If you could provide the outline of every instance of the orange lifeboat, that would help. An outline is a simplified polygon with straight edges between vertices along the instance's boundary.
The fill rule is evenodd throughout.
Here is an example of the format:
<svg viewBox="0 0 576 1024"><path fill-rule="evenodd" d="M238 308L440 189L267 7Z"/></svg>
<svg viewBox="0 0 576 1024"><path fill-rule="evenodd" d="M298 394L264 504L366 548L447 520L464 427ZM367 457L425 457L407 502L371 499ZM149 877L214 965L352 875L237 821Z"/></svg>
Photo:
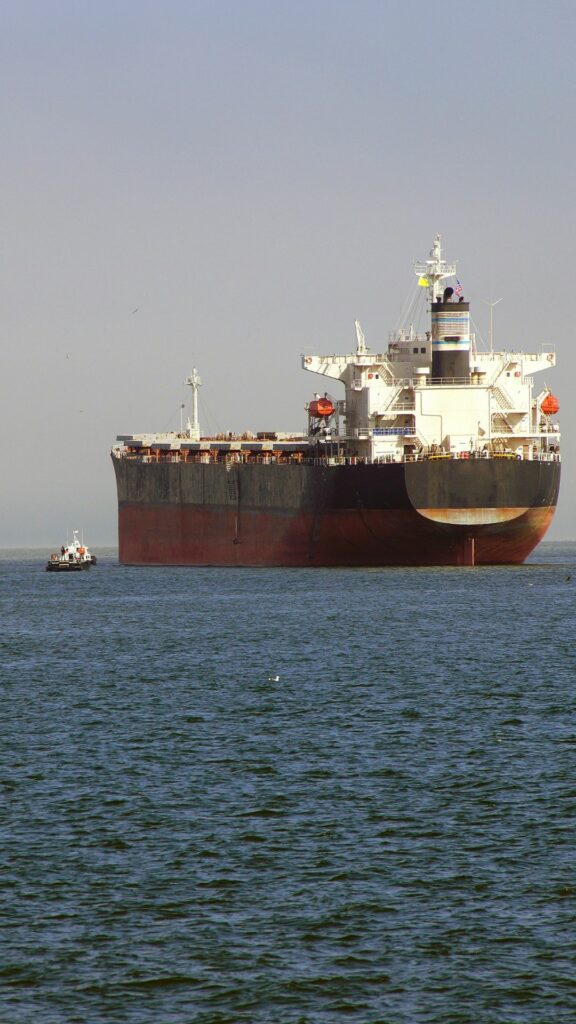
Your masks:
<svg viewBox="0 0 576 1024"><path fill-rule="evenodd" d="M558 399L551 393L548 393L542 402L540 408L544 415L548 416L557 414L560 408Z"/></svg>
<svg viewBox="0 0 576 1024"><path fill-rule="evenodd" d="M334 405L328 398L319 398L309 403L309 412L311 416L318 417L330 417L334 412Z"/></svg>

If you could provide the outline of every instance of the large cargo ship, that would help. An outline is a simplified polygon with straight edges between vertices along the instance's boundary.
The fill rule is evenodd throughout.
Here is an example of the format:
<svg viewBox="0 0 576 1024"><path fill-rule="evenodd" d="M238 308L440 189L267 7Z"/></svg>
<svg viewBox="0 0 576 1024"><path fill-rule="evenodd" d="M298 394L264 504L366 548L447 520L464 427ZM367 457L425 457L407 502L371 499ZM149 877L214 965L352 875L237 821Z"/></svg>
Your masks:
<svg viewBox="0 0 576 1024"><path fill-rule="evenodd" d="M556 365L554 350L544 347L537 353L492 350L492 334L484 352L477 346L455 264L445 262L437 235L428 259L416 264L415 301L401 328L391 334L385 352L373 353L366 344L360 324L356 322L356 350L346 355L304 355L302 368L344 386L344 397L317 392L307 405L308 429L300 434L261 433L202 437L198 419L198 375L195 369L187 381L192 390L191 417L179 433L120 435L112 450L118 492L119 560L126 564L253 566L408 566L504 564L522 563L546 532L556 507L560 477L558 403L545 384L537 390L533 376ZM430 315L429 329L420 334L413 326L419 299L427 299Z"/></svg>

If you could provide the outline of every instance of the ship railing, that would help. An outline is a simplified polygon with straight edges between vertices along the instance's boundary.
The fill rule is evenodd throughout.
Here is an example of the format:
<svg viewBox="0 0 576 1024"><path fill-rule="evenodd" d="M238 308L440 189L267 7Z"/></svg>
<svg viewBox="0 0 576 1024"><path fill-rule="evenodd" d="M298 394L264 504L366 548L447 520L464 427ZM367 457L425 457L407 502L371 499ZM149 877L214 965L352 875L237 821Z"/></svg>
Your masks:
<svg viewBox="0 0 576 1024"><path fill-rule="evenodd" d="M416 432L415 428L410 426L399 426L395 427L385 427L373 428L372 435L376 437L381 436L414 436Z"/></svg>
<svg viewBox="0 0 576 1024"><path fill-rule="evenodd" d="M477 389L479 381L478 374L472 373L470 375L457 377L437 377L433 378L427 375L416 375L412 377L391 377L384 382L387 387L399 390L435 386L468 387ZM356 376L352 381L352 390L360 391L371 382L364 382L364 378ZM494 383L492 379L482 381L483 385ZM496 372L494 379L498 376Z"/></svg>
<svg viewBox="0 0 576 1024"><path fill-rule="evenodd" d="M464 377L454 377L428 378L426 382L426 386L451 386L464 387L468 386L476 388L477 387L476 382L472 380L470 376L466 376Z"/></svg>
<svg viewBox="0 0 576 1024"><path fill-rule="evenodd" d="M427 375L417 375L411 378L395 378L391 382L391 386L399 386L412 389L416 388L420 390L424 387L437 386L466 387L477 389L478 385L477 380L477 374L470 374L470 375L458 377L439 377L434 378Z"/></svg>
<svg viewBox="0 0 576 1024"><path fill-rule="evenodd" d="M524 443L521 449L512 450L505 445L489 449L485 447L461 451L447 451L434 445L425 449L408 453L390 452L373 458L347 455L341 451L337 441L326 443L325 452L322 456L307 456L305 452L291 453L278 453L270 452L257 454L241 453L217 453L215 458L210 458L207 453L203 454L186 453L182 460L177 452L166 455L145 454L114 449L114 457L144 463L171 463L184 462L192 464L213 464L306 465L346 464L379 464L395 462L461 459L513 459L544 462L561 462L561 456L558 445L548 449L541 448L535 443Z"/></svg>
<svg viewBox="0 0 576 1024"><path fill-rule="evenodd" d="M392 376L384 381L385 387L401 390L407 388L413 388L415 382L413 377L398 377ZM359 377L354 377L352 383L353 390L362 390L363 386L363 378ZM382 379L378 372L374 367L376 377L380 376L381 381ZM373 369L368 367L365 369Z"/></svg>
<svg viewBox="0 0 576 1024"><path fill-rule="evenodd" d="M504 459L524 461L555 462L561 462L561 456L559 451L540 450L530 446L529 450L520 451L503 448L491 450L478 448L464 451L445 451L439 448L407 453L387 453L373 458L361 456L353 456L342 454L330 455L320 458L303 458L300 464L314 465L337 464L387 464L395 462L433 461L440 460L477 460Z"/></svg>
<svg viewBox="0 0 576 1024"><path fill-rule="evenodd" d="M420 343L423 345L428 339L427 335L422 333L415 333L407 329L400 328L388 332L388 339L390 344L413 344Z"/></svg>
<svg viewBox="0 0 576 1024"><path fill-rule="evenodd" d="M343 441L352 439L367 440L374 436L388 436L393 435L397 436L408 435L415 435L416 431L413 426L403 425L398 426L367 428L356 428L351 430L344 434L338 435L334 434L325 439L329 442L339 440Z"/></svg>
<svg viewBox="0 0 576 1024"><path fill-rule="evenodd" d="M395 402L387 408L386 413L388 416L397 412L415 411L416 405L415 400L409 400L407 401Z"/></svg>
<svg viewBox="0 0 576 1024"><path fill-rule="evenodd" d="M477 356L478 360L486 363L491 362L497 363L501 362L503 357L510 361L523 362L531 361L535 362L540 360L544 356L555 355L556 349L554 343L542 343L539 352L529 352L513 349L501 349L492 352L484 351L478 351Z"/></svg>
<svg viewBox="0 0 576 1024"><path fill-rule="evenodd" d="M344 361L369 368L386 362L388 358L388 353L378 353L366 352L361 354L355 353L351 353L344 355L333 354L329 355L307 355L303 358L310 361L314 358L324 364L340 365Z"/></svg>
<svg viewBox="0 0 576 1024"><path fill-rule="evenodd" d="M315 458L303 459L301 464L318 466L335 465L380 465L411 462L453 460L503 460L553 462L561 462L560 452L535 452L531 454L525 454L508 451L491 452L478 450L460 452L420 452L397 454L385 454L372 458L360 456L334 455L323 458Z"/></svg>

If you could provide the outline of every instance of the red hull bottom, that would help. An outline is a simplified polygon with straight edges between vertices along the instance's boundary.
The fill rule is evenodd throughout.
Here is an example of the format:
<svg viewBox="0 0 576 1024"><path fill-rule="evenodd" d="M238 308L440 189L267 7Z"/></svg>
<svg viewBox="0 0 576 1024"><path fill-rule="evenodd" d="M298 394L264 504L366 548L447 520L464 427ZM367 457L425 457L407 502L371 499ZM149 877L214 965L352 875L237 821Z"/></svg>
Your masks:
<svg viewBox="0 0 576 1024"><path fill-rule="evenodd" d="M119 511L119 561L124 564L169 565L302 567L309 566L346 566L351 567L521 564L544 536L554 514L554 507L531 508L506 521L487 525L463 526L432 522L413 510L328 510L319 515L307 510L288 513L242 510L239 517L234 510L194 505L121 504Z"/></svg>

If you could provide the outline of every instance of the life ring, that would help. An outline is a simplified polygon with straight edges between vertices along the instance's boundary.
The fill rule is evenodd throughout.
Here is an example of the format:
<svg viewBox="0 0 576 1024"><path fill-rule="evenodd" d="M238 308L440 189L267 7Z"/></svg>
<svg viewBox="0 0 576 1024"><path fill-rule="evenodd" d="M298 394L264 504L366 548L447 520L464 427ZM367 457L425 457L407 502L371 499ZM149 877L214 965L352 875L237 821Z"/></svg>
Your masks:
<svg viewBox="0 0 576 1024"><path fill-rule="evenodd" d="M554 355L553 353L549 353L547 359L548 357L548 360L551 364L554 360Z"/></svg>
<svg viewBox="0 0 576 1024"><path fill-rule="evenodd" d="M304 360L306 364L310 364L312 361L312 357L308 357L310 356L304 358L306 359Z"/></svg>

